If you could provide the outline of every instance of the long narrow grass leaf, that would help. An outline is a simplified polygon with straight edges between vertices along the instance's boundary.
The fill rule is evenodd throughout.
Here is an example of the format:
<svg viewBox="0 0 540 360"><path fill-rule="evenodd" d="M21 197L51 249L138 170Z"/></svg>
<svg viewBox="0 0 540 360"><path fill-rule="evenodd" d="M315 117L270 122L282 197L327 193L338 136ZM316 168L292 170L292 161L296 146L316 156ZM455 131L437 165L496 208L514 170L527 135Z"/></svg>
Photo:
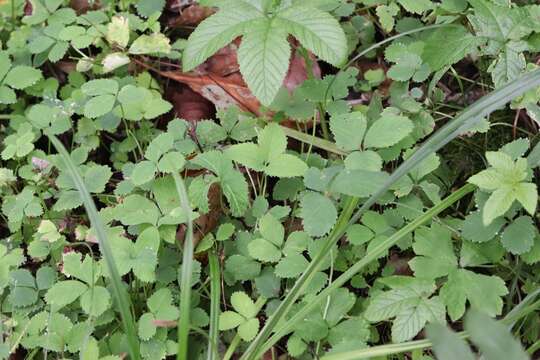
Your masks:
<svg viewBox="0 0 540 360"><path fill-rule="evenodd" d="M218 360L219 325L220 303L221 292L220 281L221 280L219 263L217 254L213 251L211 251L208 256L210 273L210 311L209 332L209 336L207 360Z"/></svg>
<svg viewBox="0 0 540 360"><path fill-rule="evenodd" d="M81 197L92 226L95 230L101 252L105 260L111 279L113 294L118 304L123 325L123 328L127 337L129 354L131 359L140 359L139 344L134 320L131 311L131 303L128 294L123 285L113 257L111 249L107 240L107 234L104 225L93 200L83 181L78 169L74 164L70 155L61 142L53 135L48 135L51 142L57 150L68 169L70 175Z"/></svg>
<svg viewBox="0 0 540 360"><path fill-rule="evenodd" d="M187 218L187 229L184 241L182 267L180 288L181 292L180 299L180 315L178 323L178 347L177 360L186 360L188 352L188 340L190 329L190 316L191 308L190 304L191 296L191 288L193 265L193 225L191 217L191 210L184 182L178 174L173 174L175 184L180 200L183 211Z"/></svg>
<svg viewBox="0 0 540 360"><path fill-rule="evenodd" d="M410 157L397 168L391 175L356 212L349 221L349 225L356 223L365 212L373 206L382 195L392 187L396 182L413 169L423 160L440 149L461 134L470 129L485 117L494 111L501 108L509 102L530 90L540 86L540 69L524 75L477 101L466 109L462 113L439 130L431 137ZM266 341L278 323L287 313L309 283L309 281L320 267L327 255L329 250L345 233L348 226L340 227L336 226L335 231L329 236L323 248L311 262L308 267L296 282L285 298L276 309L254 341L250 345L241 360L255 359L255 355L259 353L261 345Z"/></svg>

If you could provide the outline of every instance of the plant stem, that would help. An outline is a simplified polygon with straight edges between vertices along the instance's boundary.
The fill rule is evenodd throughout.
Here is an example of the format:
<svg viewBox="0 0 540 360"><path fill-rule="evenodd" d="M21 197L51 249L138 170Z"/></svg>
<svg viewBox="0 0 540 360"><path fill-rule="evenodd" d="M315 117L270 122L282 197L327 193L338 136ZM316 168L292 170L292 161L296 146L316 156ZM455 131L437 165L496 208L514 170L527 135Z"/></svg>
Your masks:
<svg viewBox="0 0 540 360"><path fill-rule="evenodd" d="M218 360L219 323L220 303L220 282L221 278L218 257L214 250L209 252L208 258L210 270L210 288L211 292L210 297L211 297L210 314L209 336L207 360Z"/></svg>
<svg viewBox="0 0 540 360"><path fill-rule="evenodd" d="M176 189L179 195L182 208L187 217L187 227L186 236L184 240L181 282L180 313L178 323L178 347L177 360L187 360L188 348L188 338L190 330L190 315L191 309L190 305L191 295L191 287L193 264L193 224L191 218L191 211L187 194L184 182L177 173L173 173Z"/></svg>

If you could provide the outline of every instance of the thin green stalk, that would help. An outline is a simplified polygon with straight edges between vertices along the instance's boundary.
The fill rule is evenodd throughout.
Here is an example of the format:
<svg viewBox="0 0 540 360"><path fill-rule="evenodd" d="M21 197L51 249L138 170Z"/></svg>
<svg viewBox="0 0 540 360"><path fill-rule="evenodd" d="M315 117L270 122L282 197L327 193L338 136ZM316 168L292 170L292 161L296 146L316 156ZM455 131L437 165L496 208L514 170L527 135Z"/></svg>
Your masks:
<svg viewBox="0 0 540 360"><path fill-rule="evenodd" d="M366 211L370 209L393 185L430 155L436 152L461 134L466 132L478 122L492 112L501 108L512 100L535 88L540 86L540 69L525 74L501 88L482 98L467 108L462 113L439 130L393 172L389 178L383 183L350 219L349 225L356 223ZM329 249L344 235L348 226L336 227L334 232L329 236L323 249L318 253L270 318L241 359L246 360L254 360L254 355L259 353L259 349L273 331L275 326L288 312L293 303L300 295L306 285L306 280L312 278L326 257Z"/></svg>
<svg viewBox="0 0 540 360"><path fill-rule="evenodd" d="M218 257L214 250L208 253L210 273L210 313L209 336L207 360L217 360L219 355L218 353L219 331L219 324L220 302L221 291L220 282L221 278Z"/></svg>
<svg viewBox="0 0 540 360"><path fill-rule="evenodd" d="M190 304L191 296L191 286L193 266L193 253L194 249L193 240L193 225L191 215L191 211L187 194L184 182L178 174L173 173L173 176L184 214L187 216L187 227L186 236L184 240L182 266L182 271L180 288L181 292L180 297L180 313L178 323L178 345L177 360L187 360L188 348L188 338L190 330L190 316L191 308Z"/></svg>
<svg viewBox="0 0 540 360"><path fill-rule="evenodd" d="M313 298L303 307L285 324L278 328L270 339L263 345L259 354L269 348L282 337L287 335L293 329L294 325L298 323L333 292L341 287L355 275L366 266L377 259L389 249L407 235L411 233L419 227L429 221L464 197L475 189L474 185L468 184L462 187L450 195L439 203L385 240L381 242L370 250L361 260L356 263L334 281L314 298Z"/></svg>
<svg viewBox="0 0 540 360"><path fill-rule="evenodd" d="M337 147L336 144L330 141L319 138L315 136L304 133L300 131L289 128L290 127L281 126L286 136L310 145L314 146L318 148L335 154L344 156L348 154L348 152L342 150Z"/></svg>
<svg viewBox="0 0 540 360"><path fill-rule="evenodd" d="M50 140L62 158L81 197L92 226L95 230L101 252L102 253L108 268L112 284L113 293L118 303L124 331L127 337L129 354L131 359L140 359L139 344L134 321L131 311L131 303L128 295L123 285L114 260L113 255L108 242L105 227L97 210L94 202L84 183L79 171L72 161L71 157L61 142L53 135L48 135Z"/></svg>

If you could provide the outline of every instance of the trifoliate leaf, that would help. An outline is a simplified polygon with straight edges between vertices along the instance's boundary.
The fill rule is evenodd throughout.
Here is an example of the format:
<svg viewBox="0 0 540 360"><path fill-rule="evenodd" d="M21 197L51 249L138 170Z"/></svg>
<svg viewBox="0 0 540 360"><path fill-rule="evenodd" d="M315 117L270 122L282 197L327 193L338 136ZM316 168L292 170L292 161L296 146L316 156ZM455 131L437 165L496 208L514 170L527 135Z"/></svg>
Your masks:
<svg viewBox="0 0 540 360"><path fill-rule="evenodd" d="M157 170L155 163L148 161L142 161L137 163L133 169L131 176L131 181L136 185L142 185L149 182L149 181L153 180L156 174Z"/></svg>
<svg viewBox="0 0 540 360"><path fill-rule="evenodd" d="M138 333L139 337L143 340L148 340L152 338L156 333L157 328L155 324L154 323L155 319L153 315L150 313L145 313L139 318L138 325Z"/></svg>
<svg viewBox="0 0 540 360"><path fill-rule="evenodd" d="M104 313L111 305L111 297L109 291L105 288L101 286L94 286L93 288L89 288L81 297L81 307L85 313L91 316L97 317Z"/></svg>
<svg viewBox="0 0 540 360"><path fill-rule="evenodd" d="M219 330L222 331L233 329L237 327L245 321L244 317L241 315L233 311L223 311L219 316Z"/></svg>
<svg viewBox="0 0 540 360"><path fill-rule="evenodd" d="M113 95L100 95L90 99L84 106L84 115L89 118L93 119L104 115L110 112L113 108L117 98Z"/></svg>
<svg viewBox="0 0 540 360"><path fill-rule="evenodd" d="M274 244L267 240L261 238L251 241L248 245L248 249L249 253L253 258L263 262L277 262L281 257L281 251Z"/></svg>
<svg viewBox="0 0 540 360"><path fill-rule="evenodd" d="M267 166L264 171L267 175L272 176L283 178L288 178L302 176L304 175L308 168L304 161L293 155L287 154L280 154L272 160L270 162Z"/></svg>
<svg viewBox="0 0 540 360"><path fill-rule="evenodd" d="M244 292L236 292L231 295L230 301L232 306L236 311L247 319L253 318L258 314L258 310L255 304L248 295Z"/></svg>

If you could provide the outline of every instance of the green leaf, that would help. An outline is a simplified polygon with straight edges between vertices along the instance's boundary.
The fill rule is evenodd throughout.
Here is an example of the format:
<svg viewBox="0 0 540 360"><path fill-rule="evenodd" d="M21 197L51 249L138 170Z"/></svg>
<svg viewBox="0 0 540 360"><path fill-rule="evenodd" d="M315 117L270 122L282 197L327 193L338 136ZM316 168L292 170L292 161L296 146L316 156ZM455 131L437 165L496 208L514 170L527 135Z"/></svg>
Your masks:
<svg viewBox="0 0 540 360"><path fill-rule="evenodd" d="M92 80L85 83L81 86L81 89L84 94L88 96L96 96L108 94L117 95L119 87L117 80L107 79L98 79L96 80Z"/></svg>
<svg viewBox="0 0 540 360"><path fill-rule="evenodd" d="M220 11L201 22L191 34L188 39L187 45L184 51L183 64L183 71L190 71L202 63L212 55L249 29L254 20L263 18L263 14L254 6L244 1L236 1Z"/></svg>
<svg viewBox="0 0 540 360"><path fill-rule="evenodd" d="M58 282L49 289L45 295L45 300L47 304L55 306L56 309L59 309L71 303L81 296L88 288L86 285L79 281L73 280L67 280Z"/></svg>
<svg viewBox="0 0 540 360"><path fill-rule="evenodd" d="M514 189L514 195L517 201L519 201L525 209L529 214L534 215L536 211L538 200L538 195L537 188L536 184L530 183L521 183L516 185Z"/></svg>
<svg viewBox="0 0 540 360"><path fill-rule="evenodd" d="M111 305L111 297L108 290L101 286L94 286L93 288L89 288L81 297L80 301L81 303L81 307L87 314L92 316L97 317L104 313Z"/></svg>
<svg viewBox="0 0 540 360"><path fill-rule="evenodd" d="M450 318L455 321L461 318L465 312L466 301L468 300L472 307L483 311L491 316L495 316L501 314L503 303L501 297L507 294L508 291L503 280L496 276L490 276L479 274L463 269L457 269L449 274L448 280L443 286L440 291L440 295L447 307Z"/></svg>
<svg viewBox="0 0 540 360"><path fill-rule="evenodd" d="M486 226L492 223L497 217L501 216L509 210L515 199L515 195L511 188L506 187L494 191L490 196L486 202L483 209L483 222Z"/></svg>
<svg viewBox="0 0 540 360"><path fill-rule="evenodd" d="M533 247L535 238L537 233L536 228L531 217L527 216L521 216L513 221L504 231L502 237L502 243L506 250L510 251L513 254L518 255L526 253Z"/></svg>
<svg viewBox="0 0 540 360"><path fill-rule="evenodd" d="M434 4L429 0L398 0L399 3L409 12L417 14L421 14L429 10L434 8Z"/></svg>
<svg viewBox="0 0 540 360"><path fill-rule="evenodd" d="M411 339L419 333L425 325L427 323L445 323L445 307L438 297L434 297L430 299L421 298L416 306L408 308L402 312L398 314L393 322L392 329L392 340L396 343L403 342Z"/></svg>
<svg viewBox="0 0 540 360"><path fill-rule="evenodd" d="M453 360L457 359L464 360L475 360L476 358L469 348L467 343L447 327L441 324L431 324L426 327L426 332L429 339L433 344L433 350L438 360Z"/></svg>
<svg viewBox="0 0 540 360"><path fill-rule="evenodd" d="M241 44L238 51L238 59L241 73L248 86L255 96L260 100L263 105L269 106L273 101L282 85L289 67L289 61L291 54L291 50L287 38L287 33L280 27L278 22L267 19L255 22L250 27L248 32L243 36Z"/></svg>
<svg viewBox="0 0 540 360"><path fill-rule="evenodd" d="M238 333L243 340L245 341L249 341L253 340L258 333L260 324L258 318L252 318L241 324L238 328Z"/></svg>
<svg viewBox="0 0 540 360"><path fill-rule="evenodd" d="M109 42L113 44L116 44L124 49L128 45L129 39L129 19L121 16L115 16L111 18L111 23L108 25L106 37Z"/></svg>
<svg viewBox="0 0 540 360"><path fill-rule="evenodd" d="M435 30L427 39L422 54L423 61L427 63L432 71L438 71L446 66L451 65L459 61L469 54L474 48L478 40L472 35L462 26L453 26L451 27L446 27ZM444 46L440 45L444 42Z"/></svg>
<svg viewBox="0 0 540 360"><path fill-rule="evenodd" d="M259 147L255 144L251 143L243 143L239 144L233 145L226 149L225 153L228 158L234 161L251 169L258 171L262 171L264 168L264 157L260 153Z"/></svg>
<svg viewBox="0 0 540 360"><path fill-rule="evenodd" d="M308 192L303 195L300 203L301 205L300 216L303 220L302 222L305 230L308 234L314 237L319 237L327 234L333 227L337 219L337 211L332 201L327 197L315 192Z"/></svg>
<svg viewBox="0 0 540 360"><path fill-rule="evenodd" d="M147 18L158 12L162 11L166 3L166 0L139 0L136 5L138 14L143 17Z"/></svg>
<svg viewBox="0 0 540 360"><path fill-rule="evenodd" d="M121 204L116 207L115 217L125 225L135 225L148 223L151 224L156 224L160 215L159 210L153 202L142 196L137 194L133 194L125 198Z"/></svg>
<svg viewBox="0 0 540 360"><path fill-rule="evenodd" d="M15 66L9 71L4 80L4 83L16 89L24 89L35 84L36 82L42 78L42 74L40 70L29 66Z"/></svg>
<svg viewBox="0 0 540 360"><path fill-rule="evenodd" d="M232 215L238 217L244 214L249 204L249 191L247 182L243 174L238 171L233 169L231 165L225 172L221 174L220 182L223 193L229 204Z"/></svg>
<svg viewBox="0 0 540 360"><path fill-rule="evenodd" d="M237 313L232 311L225 311L219 314L219 330L221 331L233 329L237 327L245 321L244 317Z"/></svg>
<svg viewBox="0 0 540 360"><path fill-rule="evenodd" d="M253 318L258 314L258 310L255 304L248 295L244 292L234 292L231 296L230 302L232 306L236 311L247 319Z"/></svg>
<svg viewBox="0 0 540 360"><path fill-rule="evenodd" d="M169 38L164 35L160 33L155 33L150 35L142 35L133 42L129 49L129 53L134 55L151 54L167 54L171 52L171 47Z"/></svg>
<svg viewBox="0 0 540 360"><path fill-rule="evenodd" d="M462 234L464 238L473 242L478 243L483 243L492 240L499 232L504 224L506 223L504 219L500 218L496 219L488 225L484 225L482 213L479 210L466 216L465 220L462 226Z"/></svg>
<svg viewBox="0 0 540 360"><path fill-rule="evenodd" d="M301 254L293 254L288 255L281 259L275 267L275 273L277 277L284 278L294 278L302 274L305 269L309 264L305 257Z"/></svg>
<svg viewBox="0 0 540 360"><path fill-rule="evenodd" d="M264 171L267 175L277 177L283 178L287 178L303 176L308 169L308 167L304 161L293 155L287 154L281 154L274 158L270 162L267 166Z"/></svg>
<svg viewBox="0 0 540 360"><path fill-rule="evenodd" d="M138 333L139 337L143 340L148 340L152 338L156 334L156 330L157 330L156 326L154 323L155 318L154 318L153 314L149 313L145 313L139 318L138 325Z"/></svg>
<svg viewBox="0 0 540 360"><path fill-rule="evenodd" d="M469 333L471 339L487 359L494 360L504 360L508 359L519 360L526 360L530 358L523 349L519 341L513 339L512 335L508 329L507 325L500 323L477 311L472 311L467 314L465 321L465 328Z"/></svg>
<svg viewBox="0 0 540 360"><path fill-rule="evenodd" d="M157 171L156 165L150 161L142 161L137 163L133 169L132 173L130 178L134 185L142 185L154 179Z"/></svg>
<svg viewBox="0 0 540 360"><path fill-rule="evenodd" d="M457 259L455 255L451 237L451 232L446 228L436 224L432 224L431 228L424 227L417 230L415 234L415 241L413 245L413 250L417 256L410 261L409 265L414 272L416 277L421 278L435 279L442 276L448 275L451 271L457 267Z"/></svg>
<svg viewBox="0 0 540 360"><path fill-rule="evenodd" d="M348 48L346 36L338 21L328 13L302 3L302 6L295 6L287 8L277 13L276 21L287 31L293 35L304 47L312 52L321 59L339 68L346 60L348 53Z"/></svg>
<svg viewBox="0 0 540 360"><path fill-rule="evenodd" d="M116 101L116 95L100 95L90 99L84 106L84 115L89 118L93 119L104 115L108 113L112 110L114 105Z"/></svg>
<svg viewBox="0 0 540 360"><path fill-rule="evenodd" d="M396 144L412 132L414 126L411 120L406 117L389 113L386 113L371 126L367 132L364 143L366 147L381 148L389 147Z"/></svg>
<svg viewBox="0 0 540 360"><path fill-rule="evenodd" d="M337 145L342 149L346 151L351 151L360 149L363 140L367 125L367 120L364 114L358 111L350 113L332 116L330 120L330 128L334 136Z"/></svg>
<svg viewBox="0 0 540 360"><path fill-rule="evenodd" d="M331 191L357 197L367 197L374 193L378 189L379 184L383 183L388 179L389 175L383 172L377 172L361 170L354 170L352 171L347 170L339 172L332 183Z"/></svg>
<svg viewBox="0 0 540 360"><path fill-rule="evenodd" d="M278 124L274 123L269 123L259 134L258 139L258 143L260 150L260 154L266 162L270 162L275 159L286 151L287 143L287 139L285 134L282 128Z"/></svg>
<svg viewBox="0 0 540 360"><path fill-rule="evenodd" d="M274 244L267 240L261 238L251 241L248 245L248 249L250 256L260 261L273 263L278 261L281 257L281 251Z"/></svg>
<svg viewBox="0 0 540 360"><path fill-rule="evenodd" d="M272 215L269 213L262 217L259 223L259 230L264 238L272 243L277 246L281 246L283 243L285 230L282 224Z"/></svg>

